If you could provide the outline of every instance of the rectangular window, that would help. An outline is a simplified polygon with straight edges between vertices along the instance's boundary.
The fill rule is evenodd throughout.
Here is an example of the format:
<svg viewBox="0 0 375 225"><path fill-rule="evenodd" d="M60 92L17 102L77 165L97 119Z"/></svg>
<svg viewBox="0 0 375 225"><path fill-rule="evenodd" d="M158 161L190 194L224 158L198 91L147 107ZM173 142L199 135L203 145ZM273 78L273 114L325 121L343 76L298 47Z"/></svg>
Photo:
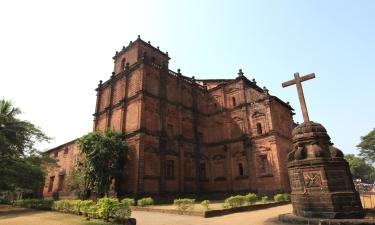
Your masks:
<svg viewBox="0 0 375 225"><path fill-rule="evenodd" d="M174 161L172 160L167 160L166 165L166 177L169 178L174 178Z"/></svg>
<svg viewBox="0 0 375 225"><path fill-rule="evenodd" d="M51 192L53 188L53 185L55 177L53 176L51 176L49 181L48 192Z"/></svg>
<svg viewBox="0 0 375 225"><path fill-rule="evenodd" d="M206 168L205 163L200 163L199 171L199 175L200 179L206 179Z"/></svg>
<svg viewBox="0 0 375 225"><path fill-rule="evenodd" d="M66 147L64 149L64 154L68 154L69 149L70 148Z"/></svg>
<svg viewBox="0 0 375 225"><path fill-rule="evenodd" d="M58 156L58 151L55 151L54 153L54 157L57 158Z"/></svg>
<svg viewBox="0 0 375 225"><path fill-rule="evenodd" d="M261 158L261 163L262 173L267 174L269 174L269 165L267 157L267 155L262 155Z"/></svg>
<svg viewBox="0 0 375 225"><path fill-rule="evenodd" d="M65 176L63 175L59 175L59 180L58 191L61 191L63 188L64 184L64 180Z"/></svg>
<svg viewBox="0 0 375 225"><path fill-rule="evenodd" d="M173 137L174 132L173 127L173 125L172 124L168 124L167 127L167 133L169 137Z"/></svg>

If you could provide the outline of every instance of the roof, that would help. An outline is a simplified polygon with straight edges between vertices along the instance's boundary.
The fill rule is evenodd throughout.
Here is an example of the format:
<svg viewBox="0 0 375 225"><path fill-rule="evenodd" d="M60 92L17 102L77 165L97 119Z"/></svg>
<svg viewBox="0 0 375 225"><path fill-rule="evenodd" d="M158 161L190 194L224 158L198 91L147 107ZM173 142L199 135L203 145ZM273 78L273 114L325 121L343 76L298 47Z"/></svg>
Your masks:
<svg viewBox="0 0 375 225"><path fill-rule="evenodd" d="M152 46L150 42L146 42L141 39L139 34L138 37L135 41L130 41L130 42L127 47L123 46L123 48L118 52L117 50L115 56L113 56L113 59L116 60L116 58L124 52L128 50L138 43L140 43L148 47L149 47L155 51L163 55L169 59L171 58L168 56L168 52L164 52L159 49L159 47L155 48L157 47Z"/></svg>
<svg viewBox="0 0 375 225"><path fill-rule="evenodd" d="M61 148L68 145L72 144L76 142L78 138L75 139L65 143L53 148L46 151L44 152L46 153L53 152L53 151Z"/></svg>

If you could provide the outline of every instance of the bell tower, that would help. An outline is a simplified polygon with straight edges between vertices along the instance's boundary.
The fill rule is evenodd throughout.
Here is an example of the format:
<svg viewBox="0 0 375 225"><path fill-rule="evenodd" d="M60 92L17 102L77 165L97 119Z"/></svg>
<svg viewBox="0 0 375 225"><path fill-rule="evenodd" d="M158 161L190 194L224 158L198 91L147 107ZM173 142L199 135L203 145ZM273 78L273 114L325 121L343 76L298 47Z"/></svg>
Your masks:
<svg viewBox="0 0 375 225"><path fill-rule="evenodd" d="M149 61L159 65L168 65L170 58L168 55L168 52L163 52L157 47L152 46L150 42L146 42L141 39L138 34L138 38L133 42L131 40L128 46L123 46L122 50L116 53L114 57L113 56L114 62L114 71L116 75L122 72L125 68L137 63L142 59L146 57Z"/></svg>

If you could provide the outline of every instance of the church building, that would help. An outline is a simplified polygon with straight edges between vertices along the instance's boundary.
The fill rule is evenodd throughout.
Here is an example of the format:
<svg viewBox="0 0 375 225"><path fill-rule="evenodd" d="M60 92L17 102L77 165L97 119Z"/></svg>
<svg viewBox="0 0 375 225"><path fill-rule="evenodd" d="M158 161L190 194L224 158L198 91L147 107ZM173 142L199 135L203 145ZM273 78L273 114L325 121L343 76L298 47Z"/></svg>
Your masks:
<svg viewBox="0 0 375 225"><path fill-rule="evenodd" d="M250 192L264 193L286 192L290 190L287 169L287 154L292 148L293 110L289 104L270 94L267 88L259 88L255 79L249 80L240 69L238 75L232 79L200 79L183 75L180 70L176 72L169 70L169 57L167 52L163 52L139 38L123 48L114 55L114 71L108 81L98 83L93 129L101 131L109 128L126 134L126 141L129 147L129 154L124 174L123 192L131 194L200 193ZM43 192L44 196L51 196L58 191L60 197L71 195L66 180L78 159L78 150L74 140L47 151L51 157L58 159L59 167L51 170L47 175Z"/></svg>

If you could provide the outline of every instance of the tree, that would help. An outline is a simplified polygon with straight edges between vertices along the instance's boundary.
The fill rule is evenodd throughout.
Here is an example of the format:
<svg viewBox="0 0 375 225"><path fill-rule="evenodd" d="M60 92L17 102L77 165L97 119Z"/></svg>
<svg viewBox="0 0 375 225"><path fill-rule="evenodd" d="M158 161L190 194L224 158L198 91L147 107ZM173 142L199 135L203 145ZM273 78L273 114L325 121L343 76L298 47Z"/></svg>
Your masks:
<svg viewBox="0 0 375 225"><path fill-rule="evenodd" d="M122 180L125 162L128 148L124 140L124 134L107 129L104 133L98 131L92 132L78 139L77 142L80 152L84 155L85 159L82 164L82 168L84 172L84 177L87 190L88 189L95 192L100 195L108 195L109 189L113 179L115 180L115 189L119 197L121 194L121 189L120 185Z"/></svg>
<svg viewBox="0 0 375 225"><path fill-rule="evenodd" d="M49 139L41 130L31 123L27 121L21 120L17 117L22 111L18 108L13 106L11 102L3 99L0 102L0 179L0 191L24 193L37 193L44 182L44 172L47 165L51 166L54 162L47 156L35 149L35 143L43 141L48 141Z"/></svg>
<svg viewBox="0 0 375 225"><path fill-rule="evenodd" d="M373 162L375 162L375 128L365 136L361 137L361 143L356 146L360 149L360 153L359 155L364 157L369 160Z"/></svg>
<svg viewBox="0 0 375 225"><path fill-rule="evenodd" d="M344 157L348 161L351 173L352 173L353 179L360 179L365 183L373 183L375 180L375 167L374 167L369 163L367 163L365 159L360 157L358 157L353 154L349 154Z"/></svg>
<svg viewBox="0 0 375 225"><path fill-rule="evenodd" d="M67 181L68 186L70 190L70 191L74 191L79 198L82 198L84 193L85 193L86 189L85 177L84 170L81 163L80 163L76 165L75 166L73 170L72 170L68 176Z"/></svg>

